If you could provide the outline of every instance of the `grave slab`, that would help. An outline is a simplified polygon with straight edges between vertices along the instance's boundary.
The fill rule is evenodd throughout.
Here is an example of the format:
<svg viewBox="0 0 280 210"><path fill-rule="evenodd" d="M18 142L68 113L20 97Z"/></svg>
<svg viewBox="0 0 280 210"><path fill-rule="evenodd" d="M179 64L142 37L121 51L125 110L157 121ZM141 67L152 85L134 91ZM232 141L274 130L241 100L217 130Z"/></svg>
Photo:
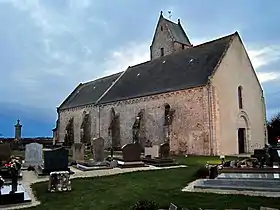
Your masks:
<svg viewBox="0 0 280 210"><path fill-rule="evenodd" d="M18 204L18 203L31 202L31 198L28 194L24 188L21 184L18 184L17 189L17 190L14 194L10 194L11 188L12 190L11 185L4 185L2 189L1 188L0 203L1 205Z"/></svg>
<svg viewBox="0 0 280 210"><path fill-rule="evenodd" d="M194 186L194 188L203 189L212 189L229 190L250 191L258 191L263 192L261 191L270 192L280 192L280 182L278 181L268 181L258 180L238 179L204 179L204 180L197 182Z"/></svg>
<svg viewBox="0 0 280 210"><path fill-rule="evenodd" d="M278 173L222 173L216 178L219 179L252 179L260 179L280 181L280 174Z"/></svg>

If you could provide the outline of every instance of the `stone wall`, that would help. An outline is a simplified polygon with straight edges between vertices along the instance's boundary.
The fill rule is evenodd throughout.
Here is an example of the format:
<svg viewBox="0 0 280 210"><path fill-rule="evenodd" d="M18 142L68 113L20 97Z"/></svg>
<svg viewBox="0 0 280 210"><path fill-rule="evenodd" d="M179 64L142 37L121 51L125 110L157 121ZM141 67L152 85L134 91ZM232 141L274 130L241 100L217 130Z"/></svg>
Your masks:
<svg viewBox="0 0 280 210"><path fill-rule="evenodd" d="M175 113L171 127L171 151L174 153L208 155L209 153L209 127L208 108L207 104L208 96L207 90L204 86L203 88L197 88L181 91L140 98L131 100L123 101L113 104L101 106L100 111L101 136L105 139L106 145L109 145L108 127L110 120L110 112L111 108L114 108L116 112L120 114L120 122L121 144L123 145L132 142L132 127L136 116L142 108L144 111L144 128L143 128L145 137L155 144L161 144L164 140L164 118L165 104L168 103L175 112Z"/></svg>
<svg viewBox="0 0 280 210"><path fill-rule="evenodd" d="M191 47L192 46L184 45L184 47L182 47L183 44L176 42L174 42L174 52L178 52L186 49Z"/></svg>
<svg viewBox="0 0 280 210"><path fill-rule="evenodd" d="M83 121L83 114L84 112L89 113L91 122L91 136L93 137L97 137L99 133L99 123L98 119L99 115L98 111L98 107L92 106L84 106L86 107L81 107L63 110L59 112L59 126L58 130L59 134L58 139L59 137L59 142L63 142L64 140L66 127L69 121L73 116L74 120L74 141L76 142L80 142L81 138L80 137L81 132L80 134L81 125Z"/></svg>
<svg viewBox="0 0 280 210"><path fill-rule="evenodd" d="M267 138L265 137L266 129L266 119L264 106L262 89L250 61L245 49L241 41L238 36L235 36L228 50L215 73L212 79L212 86L215 87L215 96L217 99L217 105L215 119L216 117L216 138L218 143L217 145L218 149L217 154L234 155L238 153L238 128L246 128L245 148L245 152L252 153L254 149L263 148ZM238 86L242 87L243 108L239 108L238 101Z"/></svg>
<svg viewBox="0 0 280 210"><path fill-rule="evenodd" d="M65 129L70 118L74 117L74 142L80 142L80 127L82 123L84 110L90 114L92 125L91 134L92 138L99 136L99 128L100 130L100 136L105 139L105 147L109 147L111 143L111 138L109 137L108 130L110 124L111 114L111 108L114 108L115 112L120 115L120 127L121 145L133 142L132 135L132 127L137 114L142 110L144 111L142 127L142 136L156 144L160 144L164 142L165 137L164 130L164 119L165 105L169 104L171 108L175 110L173 121L171 127L170 140L171 152L178 154L210 155L209 111L208 106L208 91L206 87L200 87L191 89L145 97L104 105L99 107L91 106L63 110L59 112L59 141L63 143L65 134Z"/></svg>
<svg viewBox="0 0 280 210"><path fill-rule="evenodd" d="M161 19L157 27L154 35L154 39L150 49L151 59L151 60L161 57L161 48L164 48L164 55L172 54L170 53L174 52L174 49L173 40L170 32L168 27L166 26L165 21L164 19Z"/></svg>

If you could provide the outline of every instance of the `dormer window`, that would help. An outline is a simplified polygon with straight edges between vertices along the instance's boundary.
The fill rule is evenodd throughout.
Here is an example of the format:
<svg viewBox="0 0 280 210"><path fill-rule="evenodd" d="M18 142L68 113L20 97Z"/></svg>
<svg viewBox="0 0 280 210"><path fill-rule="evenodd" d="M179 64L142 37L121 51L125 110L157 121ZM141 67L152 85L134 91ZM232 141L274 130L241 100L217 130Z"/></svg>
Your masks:
<svg viewBox="0 0 280 210"><path fill-rule="evenodd" d="M161 26L161 31L163 31L163 26Z"/></svg>
<svg viewBox="0 0 280 210"><path fill-rule="evenodd" d="M161 50L161 56L164 56L164 48L159 49Z"/></svg>

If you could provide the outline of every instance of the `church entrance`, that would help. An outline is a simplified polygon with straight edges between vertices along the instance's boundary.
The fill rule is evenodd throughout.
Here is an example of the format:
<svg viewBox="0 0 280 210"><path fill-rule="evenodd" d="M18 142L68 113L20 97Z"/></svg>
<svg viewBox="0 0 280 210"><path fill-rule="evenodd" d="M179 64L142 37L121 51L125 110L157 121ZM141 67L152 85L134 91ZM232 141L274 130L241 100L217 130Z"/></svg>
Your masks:
<svg viewBox="0 0 280 210"><path fill-rule="evenodd" d="M238 153L240 154L245 153L245 146L246 136L246 132L245 128L239 128L238 131Z"/></svg>

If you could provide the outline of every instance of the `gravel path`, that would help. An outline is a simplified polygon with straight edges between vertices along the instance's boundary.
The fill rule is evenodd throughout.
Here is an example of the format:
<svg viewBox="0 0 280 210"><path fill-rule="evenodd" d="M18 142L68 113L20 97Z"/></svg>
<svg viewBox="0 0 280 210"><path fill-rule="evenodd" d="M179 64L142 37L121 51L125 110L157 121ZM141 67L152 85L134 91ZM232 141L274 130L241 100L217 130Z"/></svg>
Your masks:
<svg viewBox="0 0 280 210"><path fill-rule="evenodd" d="M123 173L140 171L155 170L160 170L176 168L188 167L184 165L179 165L181 166L161 167L149 166L149 167L127 168L122 169L118 168L99 170L88 171L84 172L72 167L70 167L73 172L74 170L75 174L71 175L70 174L70 179L88 177L106 176L110 175L114 175ZM23 171L23 178L20 182L25 188L25 189L33 201L30 203L8 206L1 206L0 209L17 209L26 208L39 205L40 201L37 200L33 193L31 188L31 184L50 180L48 176L44 177L37 177L34 171Z"/></svg>
<svg viewBox="0 0 280 210"><path fill-rule="evenodd" d="M194 185L202 180L198 179L190 183L186 187L182 189L182 191L189 192L198 192L209 193L226 194L236 194L254 196L272 197L280 197L280 193L278 192L269 192L251 191L247 191L229 190L211 189L196 189L195 190Z"/></svg>

